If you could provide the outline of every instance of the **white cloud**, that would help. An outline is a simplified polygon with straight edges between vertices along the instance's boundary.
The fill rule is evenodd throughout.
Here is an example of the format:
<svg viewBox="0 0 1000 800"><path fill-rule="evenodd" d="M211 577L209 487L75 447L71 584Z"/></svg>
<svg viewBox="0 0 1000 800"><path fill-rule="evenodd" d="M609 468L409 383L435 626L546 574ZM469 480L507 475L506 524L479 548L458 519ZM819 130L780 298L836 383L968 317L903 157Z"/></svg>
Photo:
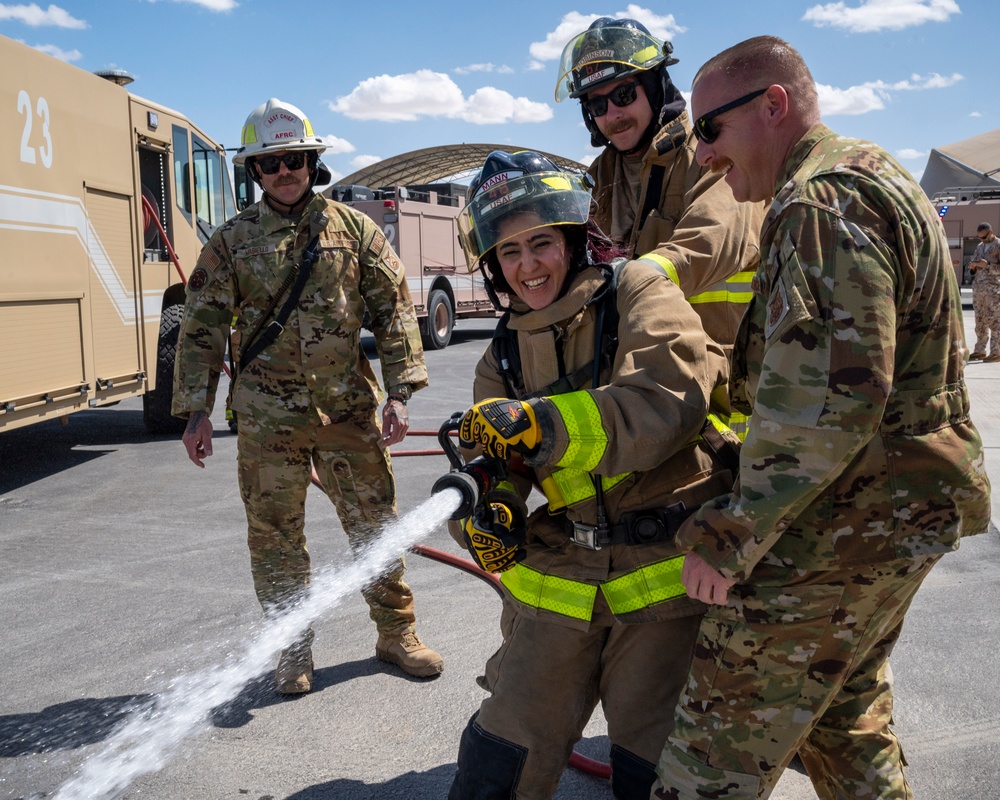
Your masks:
<svg viewBox="0 0 1000 800"><path fill-rule="evenodd" d="M897 91L921 91L931 89L949 88L965 78L961 74L955 73L948 77L933 73L927 76L913 74L910 79L891 83L880 80L842 89L822 84L816 84L822 115L857 115L885 108L886 103L891 100L891 93Z"/></svg>
<svg viewBox="0 0 1000 800"><path fill-rule="evenodd" d="M904 148L897 151L896 154L897 158L906 160L922 158L928 156L927 152L918 150L911 148Z"/></svg>
<svg viewBox="0 0 1000 800"><path fill-rule="evenodd" d="M546 104L535 102L523 97L516 98L504 91L491 87L482 87L471 95L466 102L462 117L466 121L478 124L527 123L545 122L553 117L552 109Z"/></svg>
<svg viewBox="0 0 1000 800"><path fill-rule="evenodd" d="M840 114L849 115L857 115L884 108L887 94L869 85L858 86L841 89L821 84L816 84L821 112L823 116Z"/></svg>
<svg viewBox="0 0 1000 800"><path fill-rule="evenodd" d="M357 148L347 140L331 135L328 135L320 137L327 148L326 154L342 154L354 152Z"/></svg>
<svg viewBox="0 0 1000 800"><path fill-rule="evenodd" d="M642 23L654 37L669 41L677 34L687 29L677 24L673 15L661 16L646 8L635 4L629 4L625 10L606 15L596 14L581 14L575 11L566 13L554 31L547 34L544 41L532 43L529 47L530 56L539 61L549 61L558 59L567 43L574 37L588 28L592 22L602 16L610 16L617 19L630 18Z"/></svg>
<svg viewBox="0 0 1000 800"><path fill-rule="evenodd" d="M983 116L982 112L978 111L974 111L969 114L970 117L978 118Z"/></svg>
<svg viewBox="0 0 1000 800"><path fill-rule="evenodd" d="M9 20L16 20L33 27L50 26L73 29L84 29L89 27L87 22L77 19L65 10L55 5L50 5L44 11L38 4L33 3L29 5L16 5L0 4L0 21Z"/></svg>
<svg viewBox="0 0 1000 800"><path fill-rule="evenodd" d="M497 66L491 63L473 64L462 67L455 68L454 72L461 75L465 75L476 72L482 72L491 73L495 72L501 74L512 74L514 69L506 65Z"/></svg>
<svg viewBox="0 0 1000 800"><path fill-rule="evenodd" d="M402 121L414 121L422 117L443 117L463 120L475 124L492 124L506 122L541 122L552 118L552 110L546 104L515 97L504 91L490 87L481 88L467 99L461 90L448 75L424 69L413 73L398 75L382 75L364 80L349 94L327 104L330 109L354 119L395 122Z"/></svg>
<svg viewBox="0 0 1000 800"><path fill-rule="evenodd" d="M382 160L381 157L374 155L360 155L350 160L350 165L356 169L354 170L359 170L376 163Z"/></svg>
<svg viewBox="0 0 1000 800"><path fill-rule="evenodd" d="M185 2L194 4L202 7L210 11L219 12L227 12L237 8L239 4L234 0L172 0L175 2Z"/></svg>
<svg viewBox="0 0 1000 800"><path fill-rule="evenodd" d="M82 53L76 49L65 51L54 45L35 45L33 48L61 60L67 62L77 61L82 57Z"/></svg>
<svg viewBox="0 0 1000 800"><path fill-rule="evenodd" d="M900 30L930 22L946 22L952 15L961 13L957 0L863 0L858 7L848 7L843 1L814 6L808 9L801 19L805 22L811 22L818 27L830 26L844 29L857 33L877 32L884 30Z"/></svg>

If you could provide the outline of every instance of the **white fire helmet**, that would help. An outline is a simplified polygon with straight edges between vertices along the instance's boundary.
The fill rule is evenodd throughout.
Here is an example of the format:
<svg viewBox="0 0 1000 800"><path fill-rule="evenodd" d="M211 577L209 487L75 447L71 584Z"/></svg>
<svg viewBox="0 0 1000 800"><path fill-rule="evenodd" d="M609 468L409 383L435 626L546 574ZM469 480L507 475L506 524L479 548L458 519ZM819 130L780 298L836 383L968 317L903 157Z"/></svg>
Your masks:
<svg viewBox="0 0 1000 800"><path fill-rule="evenodd" d="M235 165L243 164L249 158L261 155L268 150L311 150L321 153L327 149L321 138L317 137L308 118L296 107L272 97L265 103L257 107L247 118L242 130L240 147L232 160Z"/></svg>

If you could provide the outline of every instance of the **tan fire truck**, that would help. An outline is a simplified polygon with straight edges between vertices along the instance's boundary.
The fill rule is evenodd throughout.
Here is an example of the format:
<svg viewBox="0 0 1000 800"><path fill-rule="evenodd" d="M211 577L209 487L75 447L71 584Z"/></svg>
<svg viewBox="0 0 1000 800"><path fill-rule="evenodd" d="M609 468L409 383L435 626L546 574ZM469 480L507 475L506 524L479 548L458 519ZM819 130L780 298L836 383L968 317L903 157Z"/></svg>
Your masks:
<svg viewBox="0 0 1000 800"><path fill-rule="evenodd" d="M972 281L968 266L979 240L977 236L977 226L984 222L990 223L995 233L1000 234L1000 187L953 187L937 193L931 198L945 229L954 267L960 284L970 285Z"/></svg>
<svg viewBox="0 0 1000 800"><path fill-rule="evenodd" d="M485 291L482 277L477 272L470 275L458 239L457 217L465 204L466 186L452 183L384 187L376 190L367 187L351 185L336 185L323 192L333 199L350 205L372 218L382 229L406 268L408 285L415 305L425 348L437 350L448 346L456 320L496 316L496 312Z"/></svg>
<svg viewBox="0 0 1000 800"><path fill-rule="evenodd" d="M211 231L236 211L224 150L181 114L135 95L124 87L132 78L117 70L99 77L0 35L0 431L142 395L146 427L155 434L177 431L184 422L170 416L174 354L184 295L183 283Z"/></svg>

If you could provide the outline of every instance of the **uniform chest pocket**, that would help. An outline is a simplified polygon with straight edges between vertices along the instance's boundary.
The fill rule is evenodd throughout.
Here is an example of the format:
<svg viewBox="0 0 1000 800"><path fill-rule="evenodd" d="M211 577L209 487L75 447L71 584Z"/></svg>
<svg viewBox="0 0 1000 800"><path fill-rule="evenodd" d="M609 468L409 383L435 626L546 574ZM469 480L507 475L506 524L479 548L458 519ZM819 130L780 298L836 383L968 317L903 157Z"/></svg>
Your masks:
<svg viewBox="0 0 1000 800"><path fill-rule="evenodd" d="M347 315L354 299L361 301L358 286L359 271L356 250L344 246L322 242L314 269L314 276L310 287L314 302L341 315Z"/></svg>

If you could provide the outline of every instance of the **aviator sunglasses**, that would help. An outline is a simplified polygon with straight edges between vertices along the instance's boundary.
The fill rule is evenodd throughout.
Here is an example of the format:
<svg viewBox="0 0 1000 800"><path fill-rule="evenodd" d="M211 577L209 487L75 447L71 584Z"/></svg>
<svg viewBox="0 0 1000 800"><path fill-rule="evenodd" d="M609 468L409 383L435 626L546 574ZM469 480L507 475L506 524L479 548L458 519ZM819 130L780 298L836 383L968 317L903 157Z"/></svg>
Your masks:
<svg viewBox="0 0 1000 800"><path fill-rule="evenodd" d="M705 114L696 120L693 127L696 138L702 142L708 144L712 143L718 136L720 132L719 128L711 121L716 117L724 113L747 103L766 92L768 88L764 88L745 95Z"/></svg>
<svg viewBox="0 0 1000 800"><path fill-rule="evenodd" d="M277 173L282 162L291 172L302 168L305 162L306 156L305 152L299 151L292 151L281 156L269 155L257 157L256 161L257 165L262 173L269 175Z"/></svg>
<svg viewBox="0 0 1000 800"><path fill-rule="evenodd" d="M582 102L583 106L594 118L606 115L609 101L617 107L622 108L628 106L637 99L637 88L640 84L639 79L621 85L612 90L609 94L592 98Z"/></svg>

